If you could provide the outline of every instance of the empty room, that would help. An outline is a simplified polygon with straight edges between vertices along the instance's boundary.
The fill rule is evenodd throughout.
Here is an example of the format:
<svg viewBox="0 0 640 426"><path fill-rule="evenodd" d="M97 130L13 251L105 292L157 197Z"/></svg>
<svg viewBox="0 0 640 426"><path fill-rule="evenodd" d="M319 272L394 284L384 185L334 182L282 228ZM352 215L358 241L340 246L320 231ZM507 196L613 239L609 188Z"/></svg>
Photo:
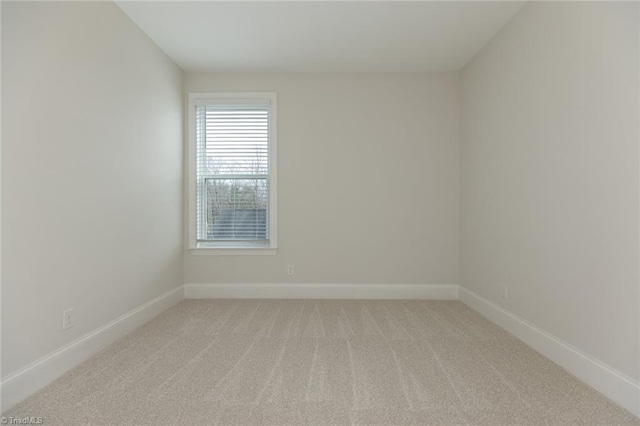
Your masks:
<svg viewBox="0 0 640 426"><path fill-rule="evenodd" d="M640 2L431 1L151 1L1 1L1 230L0 423L12 425L640 425Z"/></svg>

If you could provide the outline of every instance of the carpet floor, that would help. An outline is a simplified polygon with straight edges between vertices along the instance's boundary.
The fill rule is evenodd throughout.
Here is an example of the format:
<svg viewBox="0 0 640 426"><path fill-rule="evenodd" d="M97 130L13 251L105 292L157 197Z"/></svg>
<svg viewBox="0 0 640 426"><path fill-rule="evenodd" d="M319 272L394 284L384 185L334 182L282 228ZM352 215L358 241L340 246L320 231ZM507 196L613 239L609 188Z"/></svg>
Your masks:
<svg viewBox="0 0 640 426"><path fill-rule="evenodd" d="M453 301L223 300L188 300L181 302L55 381L5 414L12 417L41 416L46 424L255 425L320 424L449 425L640 425L640 420L610 401L544 357L459 302Z"/></svg>

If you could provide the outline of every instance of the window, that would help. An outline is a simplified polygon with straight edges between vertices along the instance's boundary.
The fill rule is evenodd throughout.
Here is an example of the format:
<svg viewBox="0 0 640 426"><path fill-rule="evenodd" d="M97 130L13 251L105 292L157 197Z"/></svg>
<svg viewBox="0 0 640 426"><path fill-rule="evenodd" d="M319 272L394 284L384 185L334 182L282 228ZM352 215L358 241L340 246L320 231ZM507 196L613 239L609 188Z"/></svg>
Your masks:
<svg viewBox="0 0 640 426"><path fill-rule="evenodd" d="M189 247L198 254L274 254L277 246L276 221L276 95L272 93L191 93L189 97L189 219L190 238Z"/></svg>

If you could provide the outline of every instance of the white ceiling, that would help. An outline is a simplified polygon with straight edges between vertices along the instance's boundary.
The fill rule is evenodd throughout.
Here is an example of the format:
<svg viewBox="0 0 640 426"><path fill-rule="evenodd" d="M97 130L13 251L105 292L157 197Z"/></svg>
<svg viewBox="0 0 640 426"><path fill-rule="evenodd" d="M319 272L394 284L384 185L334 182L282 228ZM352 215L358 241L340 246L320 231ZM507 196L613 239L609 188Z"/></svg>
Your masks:
<svg viewBox="0 0 640 426"><path fill-rule="evenodd" d="M118 6L185 71L380 71L447 71L460 69L522 8L523 2L365 2L361 1L347 2L259 2L117 1Z"/></svg>

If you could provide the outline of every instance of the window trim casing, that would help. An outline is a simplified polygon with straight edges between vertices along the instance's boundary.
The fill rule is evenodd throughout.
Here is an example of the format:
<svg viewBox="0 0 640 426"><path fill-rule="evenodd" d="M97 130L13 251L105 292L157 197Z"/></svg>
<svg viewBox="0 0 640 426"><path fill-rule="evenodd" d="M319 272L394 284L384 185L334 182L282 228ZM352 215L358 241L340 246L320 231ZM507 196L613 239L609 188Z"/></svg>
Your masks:
<svg viewBox="0 0 640 426"><path fill-rule="evenodd" d="M187 200L188 206L188 248L191 254L200 255L276 255L278 246L277 241L277 94L273 92L190 92L188 96L187 110L188 130L187 144L188 188ZM270 101L269 119L269 155L268 159L269 169L269 244L263 247L247 245L246 247L228 246L221 245L217 247L198 247L196 226L197 218L197 190L196 186L197 178L196 164L197 160L196 125L195 107L199 105L228 100L235 103L247 104L266 99Z"/></svg>

